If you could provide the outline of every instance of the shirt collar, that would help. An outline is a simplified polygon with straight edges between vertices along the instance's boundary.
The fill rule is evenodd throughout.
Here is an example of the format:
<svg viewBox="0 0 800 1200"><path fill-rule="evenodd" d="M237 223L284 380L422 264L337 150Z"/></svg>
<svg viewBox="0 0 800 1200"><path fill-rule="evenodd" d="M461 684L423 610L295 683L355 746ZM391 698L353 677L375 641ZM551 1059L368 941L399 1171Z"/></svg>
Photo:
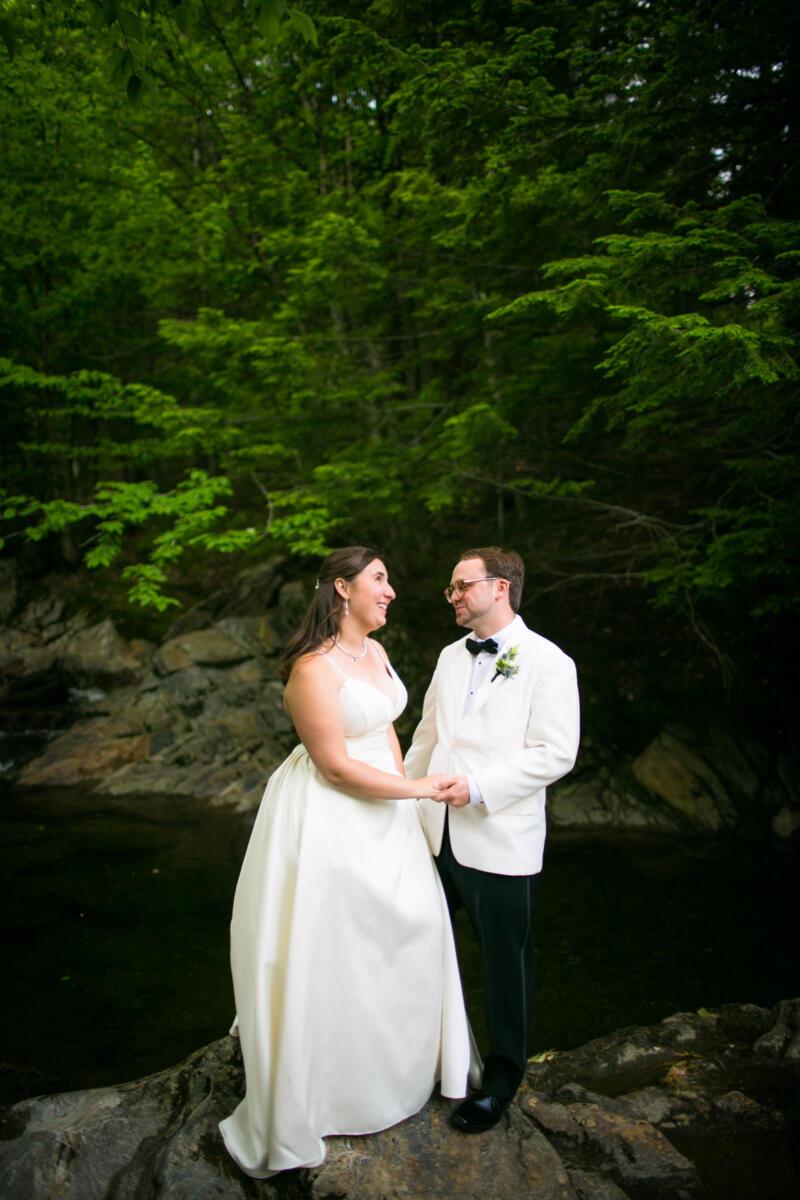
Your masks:
<svg viewBox="0 0 800 1200"><path fill-rule="evenodd" d="M497 644L499 652L512 635L512 633L520 619L516 614L510 623L495 633L490 635ZM487 639L476 639L482 641Z"/></svg>

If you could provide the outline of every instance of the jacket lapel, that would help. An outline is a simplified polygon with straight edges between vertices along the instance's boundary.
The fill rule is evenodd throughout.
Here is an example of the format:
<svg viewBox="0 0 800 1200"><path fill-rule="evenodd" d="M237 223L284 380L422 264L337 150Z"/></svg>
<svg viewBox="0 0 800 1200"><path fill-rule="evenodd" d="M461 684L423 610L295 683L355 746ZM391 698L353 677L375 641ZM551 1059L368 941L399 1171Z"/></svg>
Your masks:
<svg viewBox="0 0 800 1200"><path fill-rule="evenodd" d="M508 687L510 681L508 677L501 675L496 678L494 665L487 673L474 697L469 712L464 715L464 720L470 720L478 714L491 695L496 691ZM513 646L519 646L519 652L516 662L522 670L526 670L525 653L528 630L522 619L518 617L498 656L498 660ZM468 677L468 671L464 681L462 695L462 712L463 710L463 699L466 692ZM469 658L469 652L465 650L465 657Z"/></svg>

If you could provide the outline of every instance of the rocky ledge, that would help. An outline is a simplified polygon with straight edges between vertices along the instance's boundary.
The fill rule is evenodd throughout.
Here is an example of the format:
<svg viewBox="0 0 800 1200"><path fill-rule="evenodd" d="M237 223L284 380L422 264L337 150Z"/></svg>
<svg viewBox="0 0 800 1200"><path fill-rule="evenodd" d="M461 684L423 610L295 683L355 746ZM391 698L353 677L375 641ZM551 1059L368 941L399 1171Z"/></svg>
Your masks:
<svg viewBox="0 0 800 1200"><path fill-rule="evenodd" d="M743 1004L673 1016L653 1027L625 1029L571 1051L547 1054L531 1061L526 1082L498 1128L474 1138L456 1134L447 1125L448 1103L436 1097L413 1119L374 1136L329 1138L327 1162L318 1170L289 1172L266 1183L241 1176L223 1149L216 1124L236 1103L243 1085L237 1042L227 1037L203 1049L172 1070L121 1086L25 1100L3 1114L0 1148L0 1192L5 1200L207 1200L239 1200L256 1196L360 1200L486 1200L697 1200L786 1200L800 1193L796 1148L800 1122L800 999L769 1009Z"/></svg>
<svg viewBox="0 0 800 1200"><path fill-rule="evenodd" d="M258 805L266 778L296 741L284 707L276 662L282 642L305 604L300 586L283 576L281 559L243 573L227 587L183 614L159 647L142 641L125 642L109 620L94 624L84 612L68 615L64 602L54 591L37 597L19 610L0 634L0 704L23 713L30 696L58 686L69 699L61 729L16 774L15 783L22 788L85 787L110 795L188 796L245 809Z"/></svg>
<svg viewBox="0 0 800 1200"><path fill-rule="evenodd" d="M286 560L275 559L244 572L180 616L159 647L140 640L125 641L109 619L93 623L84 612L70 613L57 588L39 592L26 603L19 595L10 561L0 565L0 722L13 711L17 730L33 696L60 694L69 700L49 723L60 730L13 774L21 788L80 787L111 795L187 796L248 810L258 805L266 778L296 741L283 705L277 663L280 647L299 619L308 599ZM576 769L549 792L549 820L554 827L585 830L629 829L644 832L714 834L728 829L755 833L770 828L782 840L800 833L800 787L796 759L770 753L764 746L725 725L719 714L709 713L703 720L670 724L633 757L585 734Z"/></svg>

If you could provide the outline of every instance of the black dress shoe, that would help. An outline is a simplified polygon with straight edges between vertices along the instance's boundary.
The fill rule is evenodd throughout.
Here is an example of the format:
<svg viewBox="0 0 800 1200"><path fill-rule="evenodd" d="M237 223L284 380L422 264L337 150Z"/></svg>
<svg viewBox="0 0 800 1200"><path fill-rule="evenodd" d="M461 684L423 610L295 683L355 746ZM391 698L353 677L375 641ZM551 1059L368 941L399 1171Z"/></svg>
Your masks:
<svg viewBox="0 0 800 1200"><path fill-rule="evenodd" d="M510 1102L501 1100L489 1093L481 1091L461 1102L451 1114L449 1119L452 1126L459 1131L467 1133L479 1133L487 1131L497 1125Z"/></svg>

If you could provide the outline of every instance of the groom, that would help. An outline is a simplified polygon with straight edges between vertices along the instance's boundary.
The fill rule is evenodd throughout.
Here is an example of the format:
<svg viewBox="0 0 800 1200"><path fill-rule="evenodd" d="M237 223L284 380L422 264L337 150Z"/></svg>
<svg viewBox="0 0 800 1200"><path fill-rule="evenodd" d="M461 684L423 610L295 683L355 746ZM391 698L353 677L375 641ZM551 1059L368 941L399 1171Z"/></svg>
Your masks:
<svg viewBox="0 0 800 1200"><path fill-rule="evenodd" d="M518 613L525 569L519 555L494 546L463 551L445 593L459 626L474 633L443 649L424 701L422 718L405 761L407 775L419 777L434 771L457 777L435 800L421 800L424 821L452 914L463 904L477 937L481 951L489 1046L480 1090L460 1103L450 1116L452 1126L466 1133L484 1132L497 1124L522 1081L526 1069L532 986L532 904L545 842L545 788L572 768L579 740L579 707L574 663L555 645L528 628Z"/></svg>

